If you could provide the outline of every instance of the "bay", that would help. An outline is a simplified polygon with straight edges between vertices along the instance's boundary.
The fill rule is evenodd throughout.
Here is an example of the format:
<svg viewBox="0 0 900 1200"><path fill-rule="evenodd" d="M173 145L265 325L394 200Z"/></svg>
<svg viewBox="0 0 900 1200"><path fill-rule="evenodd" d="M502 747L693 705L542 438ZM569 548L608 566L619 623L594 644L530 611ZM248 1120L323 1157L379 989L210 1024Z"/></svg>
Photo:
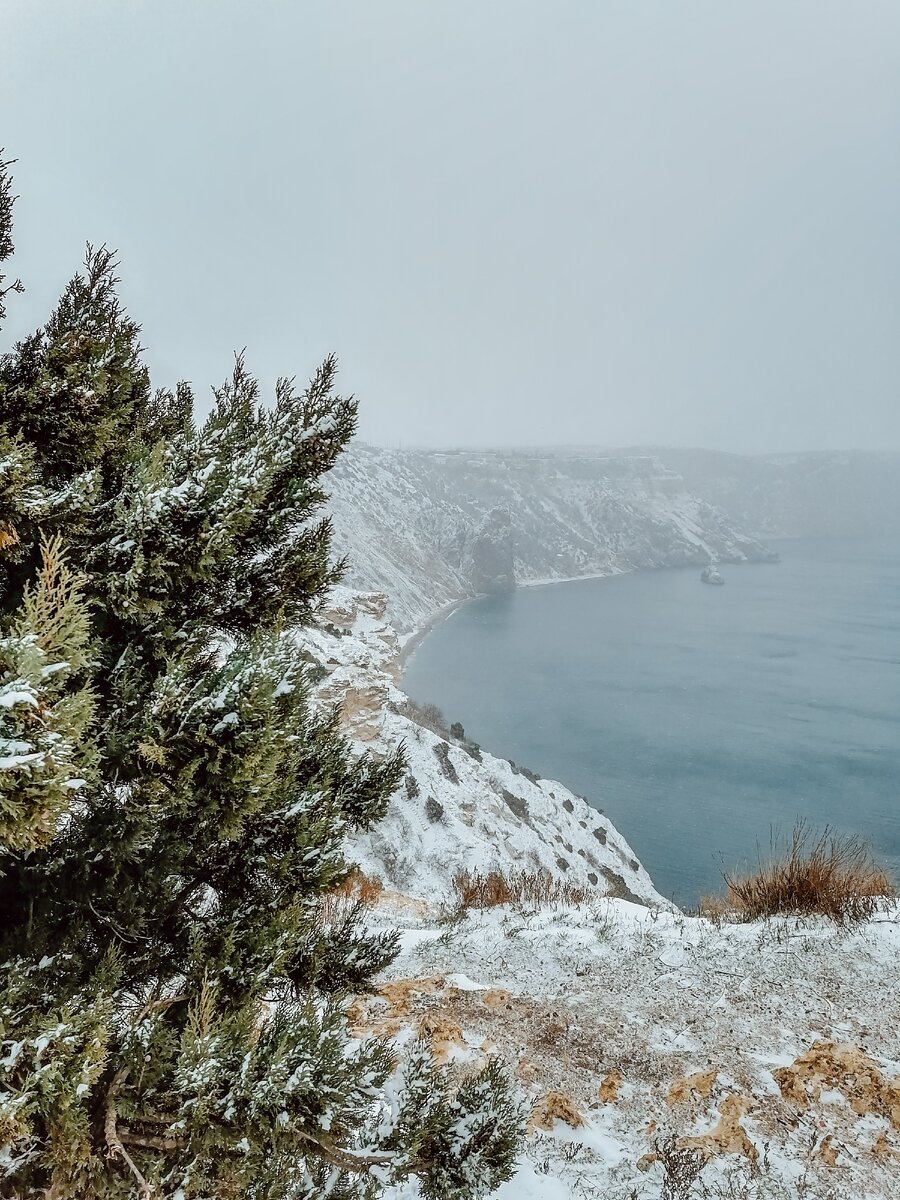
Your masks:
<svg viewBox="0 0 900 1200"><path fill-rule="evenodd" d="M606 813L630 842L661 891L683 905L693 906L703 894L722 892L722 872L745 869L768 855L773 838L789 835L797 818L864 836L897 879L900 851L900 538L854 540L793 540L778 544L782 563L724 565L725 587L703 586L696 570L662 570L528 588L467 602L420 643L405 665L404 688L415 699L433 702L488 750L564 783Z"/></svg>

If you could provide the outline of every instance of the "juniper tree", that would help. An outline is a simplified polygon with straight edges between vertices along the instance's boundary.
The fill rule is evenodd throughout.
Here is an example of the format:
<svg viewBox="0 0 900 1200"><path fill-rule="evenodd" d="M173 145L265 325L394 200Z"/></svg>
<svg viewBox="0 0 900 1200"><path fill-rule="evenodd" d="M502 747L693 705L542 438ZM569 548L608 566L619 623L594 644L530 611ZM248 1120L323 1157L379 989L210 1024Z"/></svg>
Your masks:
<svg viewBox="0 0 900 1200"><path fill-rule="evenodd" d="M4 148L0 148L0 266L13 254L12 230L13 226L12 213L15 198L12 193L12 177L8 169L14 163L3 159ZM16 279L4 286L5 275L0 271L0 323L5 318L5 297L12 292L20 292L24 289L20 279Z"/></svg>
<svg viewBox="0 0 900 1200"><path fill-rule="evenodd" d="M403 1054L383 1040L353 1041L347 1033L345 998L368 987L398 949L395 936L367 932L358 906L323 902L347 877L344 836L379 819L402 775L402 754L354 756L334 713L314 710L297 632L341 570L330 559L330 524L321 518L322 480L355 430L356 404L334 392L335 362L329 357L305 389L281 380L269 408L240 358L202 426L194 423L188 391L151 394L133 325L115 299L114 260L103 252L68 289L50 323L4 358L0 370L3 634L0 655L0 1196L103 1199L161 1196L182 1200L377 1196L388 1183L416 1174L425 1197L455 1200L484 1195L509 1175L522 1123L504 1075L494 1063L451 1089L421 1043ZM10 253L9 206L0 206L0 258Z"/></svg>

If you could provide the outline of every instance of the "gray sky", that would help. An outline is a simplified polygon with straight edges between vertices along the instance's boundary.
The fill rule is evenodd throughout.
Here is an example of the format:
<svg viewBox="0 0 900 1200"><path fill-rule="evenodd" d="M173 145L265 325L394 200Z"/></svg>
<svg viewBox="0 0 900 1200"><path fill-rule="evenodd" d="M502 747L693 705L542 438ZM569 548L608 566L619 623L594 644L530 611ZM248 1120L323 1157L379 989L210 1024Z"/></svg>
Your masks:
<svg viewBox="0 0 900 1200"><path fill-rule="evenodd" d="M339 352L342 387L362 399L362 436L379 444L669 443L748 451L835 447L900 448L900 4L895 0L621 0L320 0L0 0L0 140L19 161L15 267L29 291L13 301L1 345L42 321L89 240L119 247L125 302L142 327L156 384L190 377L203 401L242 345L267 386L280 374L307 376L327 349Z"/></svg>

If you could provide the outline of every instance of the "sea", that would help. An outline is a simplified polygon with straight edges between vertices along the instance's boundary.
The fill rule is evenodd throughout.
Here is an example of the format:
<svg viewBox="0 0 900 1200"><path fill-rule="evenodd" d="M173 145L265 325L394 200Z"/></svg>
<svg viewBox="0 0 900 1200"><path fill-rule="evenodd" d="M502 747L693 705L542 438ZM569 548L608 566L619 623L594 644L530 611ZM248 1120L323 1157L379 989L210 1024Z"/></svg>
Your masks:
<svg viewBox="0 0 900 1200"><path fill-rule="evenodd" d="M900 539L798 540L770 543L781 555L780 563L722 565L723 587L703 585L697 569L664 569L531 587L466 602L428 634L405 662L404 689L415 699L436 704L486 750L561 782L604 812L631 844L660 891L687 909L724 890L723 875L752 869L784 844L797 822L861 836L900 885Z"/></svg>

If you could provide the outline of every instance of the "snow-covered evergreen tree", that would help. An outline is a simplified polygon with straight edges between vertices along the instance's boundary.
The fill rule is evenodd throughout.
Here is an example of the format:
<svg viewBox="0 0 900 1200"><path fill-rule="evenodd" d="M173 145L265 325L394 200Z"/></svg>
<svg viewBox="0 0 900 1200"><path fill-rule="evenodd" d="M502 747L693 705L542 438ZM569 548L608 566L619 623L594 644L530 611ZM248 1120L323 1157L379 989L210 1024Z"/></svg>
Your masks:
<svg viewBox="0 0 900 1200"><path fill-rule="evenodd" d="M169 1197L183 1200L377 1196L390 1181L416 1175L425 1198L456 1200L485 1195L509 1175L522 1124L507 1081L495 1063L451 1089L421 1044L403 1054L384 1042L350 1040L342 1004L393 957L395 938L366 932L359 910L322 903L348 874L340 849L346 832L378 820L401 776L402 758L353 757L334 716L310 711L304 660L292 635L340 572L329 559L330 525L316 516L324 497L320 481L355 431L356 405L334 393L335 362L329 358L304 390L284 380L267 408L240 358L202 427L195 426L188 390L151 395L133 325L116 301L113 257L101 250L69 287L50 323L0 362L0 541L4 623L0 652L0 1197ZM0 261L11 252L9 204L0 206ZM0 166L0 199L10 194Z"/></svg>

